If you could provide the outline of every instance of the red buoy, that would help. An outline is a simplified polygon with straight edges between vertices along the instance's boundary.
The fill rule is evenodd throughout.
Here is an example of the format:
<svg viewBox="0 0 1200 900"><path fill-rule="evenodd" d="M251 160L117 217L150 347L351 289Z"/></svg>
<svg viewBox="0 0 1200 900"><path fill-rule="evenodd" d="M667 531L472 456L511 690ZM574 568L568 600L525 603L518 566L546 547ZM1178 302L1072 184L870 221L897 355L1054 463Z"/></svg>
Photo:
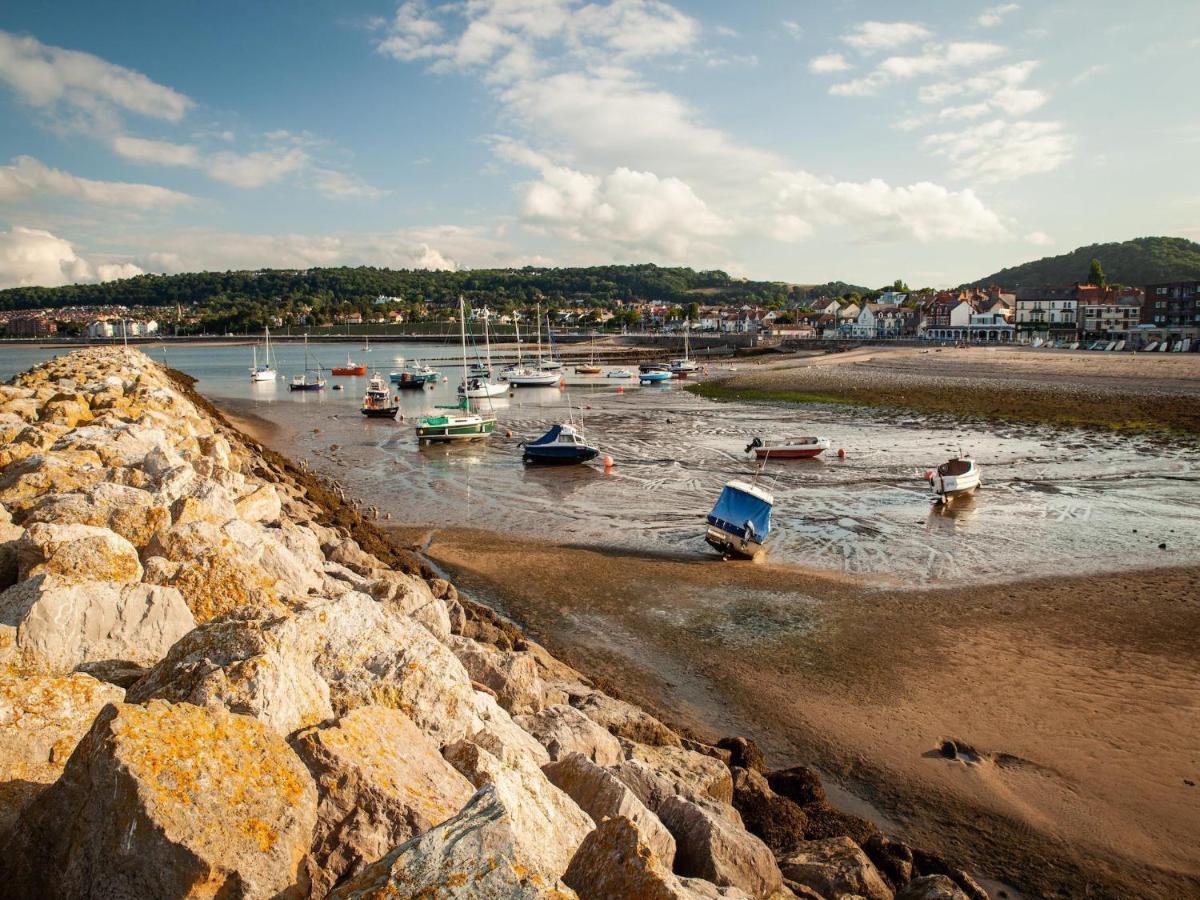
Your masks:
<svg viewBox="0 0 1200 900"><path fill-rule="evenodd" d="M611 455L606 455L603 460L605 469L611 469L614 465L614 461Z"/></svg>
<svg viewBox="0 0 1200 900"><path fill-rule="evenodd" d="M924 473L924 478L927 482L932 480L933 474L932 470L927 469Z"/></svg>
<svg viewBox="0 0 1200 900"><path fill-rule="evenodd" d="M508 438L512 438L512 434L511 430L507 430L505 434L507 439Z"/></svg>
<svg viewBox="0 0 1200 900"><path fill-rule="evenodd" d="M624 386L618 386L617 391L618 394L623 394L624 392Z"/></svg>
<svg viewBox="0 0 1200 900"><path fill-rule="evenodd" d="M839 459L844 459L846 454L844 448L838 448L837 455Z"/></svg>

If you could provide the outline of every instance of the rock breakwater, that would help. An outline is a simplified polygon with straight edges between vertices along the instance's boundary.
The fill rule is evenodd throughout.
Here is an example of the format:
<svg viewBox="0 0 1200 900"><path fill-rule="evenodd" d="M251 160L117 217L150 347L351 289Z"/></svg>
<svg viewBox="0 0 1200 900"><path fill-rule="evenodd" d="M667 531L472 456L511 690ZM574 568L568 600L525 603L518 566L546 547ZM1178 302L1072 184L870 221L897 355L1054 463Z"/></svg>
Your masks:
<svg viewBox="0 0 1200 900"><path fill-rule="evenodd" d="M682 737L653 716L612 696L393 547L325 488L232 429L179 379L136 350L106 347L56 358L0 386L0 842L0 885L12 897L654 897L986 897L963 871L876 834L871 826L828 808L814 774L800 770L770 774L752 745L737 738L715 747ZM845 822L844 834L829 835L830 821Z"/></svg>

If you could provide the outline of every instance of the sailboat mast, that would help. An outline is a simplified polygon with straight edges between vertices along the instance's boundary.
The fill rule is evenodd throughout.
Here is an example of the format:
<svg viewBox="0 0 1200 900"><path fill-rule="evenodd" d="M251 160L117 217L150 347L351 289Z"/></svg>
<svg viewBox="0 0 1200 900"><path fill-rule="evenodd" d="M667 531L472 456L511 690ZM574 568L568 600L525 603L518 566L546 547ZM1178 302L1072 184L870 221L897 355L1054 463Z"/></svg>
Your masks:
<svg viewBox="0 0 1200 900"><path fill-rule="evenodd" d="M541 324L540 303L536 305L537 325L537 352L538 368L541 368L542 359L541 338Z"/></svg>
<svg viewBox="0 0 1200 900"><path fill-rule="evenodd" d="M465 303L461 294L459 299L460 313L460 327L462 362L462 383L464 395L464 402L469 410L470 403L467 395L468 383L467 376L468 372L467 363L467 355L465 333Z"/></svg>
<svg viewBox="0 0 1200 900"><path fill-rule="evenodd" d="M490 336L488 324L489 315L487 307L485 305L484 310L485 351L486 357L486 366L488 370L488 378L490 381L491 375Z"/></svg>

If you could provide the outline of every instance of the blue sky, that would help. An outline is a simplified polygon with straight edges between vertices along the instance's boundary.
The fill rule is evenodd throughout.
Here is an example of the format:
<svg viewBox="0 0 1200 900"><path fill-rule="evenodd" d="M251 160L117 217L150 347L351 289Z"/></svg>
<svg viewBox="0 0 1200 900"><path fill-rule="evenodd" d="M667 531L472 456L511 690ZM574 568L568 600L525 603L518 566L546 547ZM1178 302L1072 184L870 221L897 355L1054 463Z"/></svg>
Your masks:
<svg viewBox="0 0 1200 900"><path fill-rule="evenodd" d="M438 268L654 261L797 282L954 284L1015 263L1091 243L1151 234L1200 237L1200 107L1196 92L1200 44L1200 4L1192 2L913 3L797 0L743 4L646 0L469 0L446 4L407 2L8 4L0 21L0 286L91 281L150 271L356 264Z"/></svg>

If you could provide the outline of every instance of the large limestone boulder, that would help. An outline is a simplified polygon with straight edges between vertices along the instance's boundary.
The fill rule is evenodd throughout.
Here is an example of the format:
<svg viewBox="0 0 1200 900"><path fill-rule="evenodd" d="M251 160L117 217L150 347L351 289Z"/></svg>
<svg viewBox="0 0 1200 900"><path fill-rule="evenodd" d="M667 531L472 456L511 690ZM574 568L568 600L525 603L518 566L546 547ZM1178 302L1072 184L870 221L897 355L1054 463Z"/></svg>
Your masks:
<svg viewBox="0 0 1200 900"><path fill-rule="evenodd" d="M304 859L316 819L316 792L306 768L284 741L255 720L216 709L154 701L144 707L117 703L105 708L71 757L60 780L27 807L0 858L0 879L15 896L74 897L215 897L284 898L298 894Z"/></svg>
<svg viewBox="0 0 1200 900"><path fill-rule="evenodd" d="M34 673L67 673L84 664L117 661L147 667L161 659L172 645L195 626L191 615L178 590L150 585L63 580L59 575L39 574L0 592L0 625L16 628L12 663Z"/></svg>
<svg viewBox="0 0 1200 900"><path fill-rule="evenodd" d="M122 689L81 673L64 676L28 676L0 675L0 835L9 828L26 805L60 775L70 755L101 709L108 703L121 701L125 695Z"/></svg>
<svg viewBox="0 0 1200 900"><path fill-rule="evenodd" d="M476 718L475 730L467 736L474 743L479 745L508 765L540 768L551 760L543 746L532 736L520 727L490 694L477 690L473 697L473 705Z"/></svg>
<svg viewBox="0 0 1200 900"><path fill-rule="evenodd" d="M315 650L295 617L268 609L246 607L201 624L170 647L164 659L128 690L129 702L144 702L155 699L220 707L255 718L283 736L334 717L329 688L314 667Z"/></svg>
<svg viewBox="0 0 1200 900"><path fill-rule="evenodd" d="M12 523L10 514L0 505L0 591L5 589L15 584L18 578L18 543L23 534L23 528Z"/></svg>
<svg viewBox="0 0 1200 900"><path fill-rule="evenodd" d="M870 900L892 900L893 892L862 849L848 837L836 837L805 843L779 860L780 869L788 880L810 887L823 896L857 895Z"/></svg>
<svg viewBox="0 0 1200 900"><path fill-rule="evenodd" d="M556 878L546 878L526 855L529 844L514 816L509 797L501 787L491 783L480 789L458 815L397 848L347 882L334 889L329 900L387 900L422 897L451 899L502 898L514 900L569 900L577 895Z"/></svg>
<svg viewBox="0 0 1200 900"><path fill-rule="evenodd" d="M662 746L656 747L626 742L624 748L628 758L612 767L614 772L630 787L647 806L654 810L667 798L675 796L711 799L723 804L731 804L733 796L732 777L729 769L718 760L697 752L674 746Z"/></svg>
<svg viewBox="0 0 1200 900"><path fill-rule="evenodd" d="M573 858L563 880L570 887L574 889L582 900L608 900L612 898L638 898L642 900L695 900L699 895L685 885L641 838L637 825L626 817L615 817L605 821L585 839ZM719 896L714 884L712 896Z"/></svg>
<svg viewBox="0 0 1200 900"><path fill-rule="evenodd" d="M545 765L543 770L550 782L565 793L599 826L607 818L622 818L629 821L638 833L638 840L644 843L668 870L673 864L676 851L675 840L659 819L612 772L598 766L582 754L573 753L558 761Z"/></svg>
<svg viewBox="0 0 1200 900"><path fill-rule="evenodd" d="M519 716L515 719L519 725L542 743L552 760L560 760L573 753L581 753L600 767L618 763L624 758L620 743L613 735L571 706L563 703L547 707L534 715Z"/></svg>
<svg viewBox="0 0 1200 900"><path fill-rule="evenodd" d="M323 896L341 879L355 874L399 845L454 816L472 797L475 788L440 755L437 748L404 714L389 708L365 707L352 711L328 727L305 729L292 738L291 743L315 779L319 798L316 830L308 867L314 896Z"/></svg>
<svg viewBox="0 0 1200 900"><path fill-rule="evenodd" d="M208 522L194 521L183 525L176 525L157 533L146 549L146 554L160 557L173 565L156 567L154 575L156 582L178 588L198 622L204 622L244 605L279 606L279 594L275 587L276 579L262 572L247 557L245 549L239 546L216 526Z"/></svg>
<svg viewBox="0 0 1200 900"><path fill-rule="evenodd" d="M102 482L87 490L77 493L51 495L42 499L30 509L24 520L26 527L36 522L63 524L73 523L110 529L139 549L145 547L155 532L169 524L170 514L167 506L160 504L149 491L110 482Z"/></svg>
<svg viewBox="0 0 1200 900"><path fill-rule="evenodd" d="M493 690L500 705L512 715L536 713L541 709L544 689L532 654L515 651L500 651L464 637L449 637L447 643L474 681L478 682Z"/></svg>
<svg viewBox="0 0 1200 900"><path fill-rule="evenodd" d="M445 748L443 756L477 788L493 785L513 823L516 839L522 847L522 858L549 883L560 878L584 838L594 827L592 820L568 796L553 785L540 770L530 767L519 768L507 765L485 750L468 741L460 741Z"/></svg>
<svg viewBox="0 0 1200 900"><path fill-rule="evenodd" d="M581 695L572 695L570 699L571 705L616 736L644 744L658 746L680 746L680 738L657 719L639 708L596 691L590 691Z"/></svg>
<svg viewBox="0 0 1200 900"><path fill-rule="evenodd" d="M104 424L95 423L81 427L70 426L74 429L56 442L55 449L70 449L96 452L105 465L111 467L122 467L131 466L141 462L147 453L156 447L171 443L165 430L131 422L127 422L107 416Z"/></svg>
<svg viewBox="0 0 1200 900"><path fill-rule="evenodd" d="M782 888L782 876L770 849L757 838L747 832L736 818L736 813L709 800L688 800L681 797L670 797L658 807L657 814L675 838L677 847L675 869L678 874L705 879L718 885L737 887L753 897L765 898Z"/></svg>
<svg viewBox="0 0 1200 900"><path fill-rule="evenodd" d="M108 471L93 451L63 451L36 454L6 467L0 480L0 501L11 511L23 511L31 507L44 495L83 490L102 481Z"/></svg>
<svg viewBox="0 0 1200 900"><path fill-rule="evenodd" d="M128 584L142 580L143 571L136 548L124 538L105 528L79 524L58 524L36 523L27 528L17 547L18 579L44 574L53 575L63 582L75 583L84 581Z"/></svg>
<svg viewBox="0 0 1200 900"><path fill-rule="evenodd" d="M282 510L280 498L274 487L269 484L261 484L237 499L235 503L236 513L243 521L271 523L279 520Z"/></svg>

